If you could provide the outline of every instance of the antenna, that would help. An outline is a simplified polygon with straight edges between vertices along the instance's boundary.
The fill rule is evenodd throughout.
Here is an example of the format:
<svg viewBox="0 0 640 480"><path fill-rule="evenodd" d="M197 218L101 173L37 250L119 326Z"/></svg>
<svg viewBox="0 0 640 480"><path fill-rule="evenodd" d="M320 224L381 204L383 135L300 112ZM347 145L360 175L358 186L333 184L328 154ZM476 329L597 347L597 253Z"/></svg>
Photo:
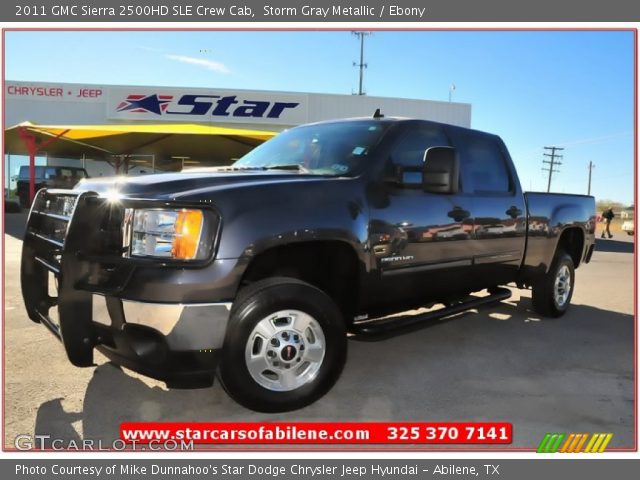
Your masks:
<svg viewBox="0 0 640 480"><path fill-rule="evenodd" d="M374 113L373 118L377 119L382 118L384 118L384 116L381 112L380 108L377 108Z"/></svg>

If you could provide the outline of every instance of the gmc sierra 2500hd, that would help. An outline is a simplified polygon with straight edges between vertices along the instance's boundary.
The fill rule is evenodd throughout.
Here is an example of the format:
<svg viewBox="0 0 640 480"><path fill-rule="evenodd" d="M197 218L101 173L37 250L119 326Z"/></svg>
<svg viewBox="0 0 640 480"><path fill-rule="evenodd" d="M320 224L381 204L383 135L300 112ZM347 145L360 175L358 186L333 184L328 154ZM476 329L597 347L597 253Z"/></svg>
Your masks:
<svg viewBox="0 0 640 480"><path fill-rule="evenodd" d="M338 379L347 355L347 332L370 334L429 318L445 316L509 297L509 290L498 286L510 283L532 288L533 307L542 315L558 317L568 310L575 284L574 269L591 258L594 246L595 208L593 196L523 193L508 151L499 136L430 121L382 117L377 111L373 118L324 122L288 129L229 166L138 177L82 180L73 190L40 189L31 208L23 248L21 274L23 296L29 318L46 326L62 343L72 364L81 367L92 366L94 347L116 363L176 387L210 386L216 373L230 396L251 409L273 412L300 408L323 396ZM422 316L394 318L387 314L440 303L444 306ZM486 288L488 296L468 296ZM96 312L107 310L107 318L96 318Z"/></svg>

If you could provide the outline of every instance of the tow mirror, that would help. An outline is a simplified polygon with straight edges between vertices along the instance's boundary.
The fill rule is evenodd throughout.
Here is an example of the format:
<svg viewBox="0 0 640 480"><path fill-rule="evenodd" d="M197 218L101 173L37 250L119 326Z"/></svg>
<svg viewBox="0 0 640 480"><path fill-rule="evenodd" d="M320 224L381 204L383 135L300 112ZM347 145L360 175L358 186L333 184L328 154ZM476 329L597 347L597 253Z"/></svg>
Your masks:
<svg viewBox="0 0 640 480"><path fill-rule="evenodd" d="M455 148L439 146L430 148L425 151L422 175L422 185L424 190L433 193L457 193L459 182L459 160Z"/></svg>

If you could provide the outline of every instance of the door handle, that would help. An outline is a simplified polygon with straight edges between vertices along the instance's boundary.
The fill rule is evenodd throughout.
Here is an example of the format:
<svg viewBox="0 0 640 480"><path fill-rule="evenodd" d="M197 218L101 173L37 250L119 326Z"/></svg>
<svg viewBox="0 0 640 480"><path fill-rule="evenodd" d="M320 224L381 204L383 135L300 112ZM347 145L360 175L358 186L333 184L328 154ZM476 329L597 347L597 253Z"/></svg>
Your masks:
<svg viewBox="0 0 640 480"><path fill-rule="evenodd" d="M452 209L454 210L449 211L447 215L451 218L458 222L470 217L470 212L461 208L461 207L456 206Z"/></svg>
<svg viewBox="0 0 640 480"><path fill-rule="evenodd" d="M511 217L515 219L516 218L522 214L522 210L518 208L515 206L511 206L505 213Z"/></svg>

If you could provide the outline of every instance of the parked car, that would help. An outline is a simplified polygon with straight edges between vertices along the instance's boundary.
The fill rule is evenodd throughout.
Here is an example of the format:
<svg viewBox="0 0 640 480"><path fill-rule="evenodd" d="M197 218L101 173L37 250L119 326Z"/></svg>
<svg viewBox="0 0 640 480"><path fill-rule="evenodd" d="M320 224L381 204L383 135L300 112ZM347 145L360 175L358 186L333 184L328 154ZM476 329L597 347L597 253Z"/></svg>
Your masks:
<svg viewBox="0 0 640 480"><path fill-rule="evenodd" d="M336 383L347 357L347 332L368 336L429 318L446 316L510 297L510 290L498 287L509 283L532 289L533 307L539 314L557 318L568 310L575 287L575 269L590 260L594 247L595 201L591 196L523 192L513 162L503 142L497 135L429 121L376 117L333 121L290 128L229 166L131 178L82 180L73 190L39 191L29 220L22 253L22 290L29 318L46 326L61 341L72 364L82 367L93 366L93 349L98 349L115 363L166 382L169 387L209 386L217 374L227 392L238 402L254 410L273 412L300 408L318 399ZM420 318L388 315L439 302L444 307ZM97 319L93 312L95 304L107 305L108 317ZM55 298L47 292L55 278L59 289ZM488 289L489 295L469 298L470 293ZM57 307L58 321L48 312Z"/></svg>
<svg viewBox="0 0 640 480"><path fill-rule="evenodd" d="M35 166L35 192L42 188L56 188L67 189L72 188L81 180L89 177L85 169L76 167ZM29 166L21 166L17 180L17 193L20 203L23 208L27 208L30 206L29 195Z"/></svg>

